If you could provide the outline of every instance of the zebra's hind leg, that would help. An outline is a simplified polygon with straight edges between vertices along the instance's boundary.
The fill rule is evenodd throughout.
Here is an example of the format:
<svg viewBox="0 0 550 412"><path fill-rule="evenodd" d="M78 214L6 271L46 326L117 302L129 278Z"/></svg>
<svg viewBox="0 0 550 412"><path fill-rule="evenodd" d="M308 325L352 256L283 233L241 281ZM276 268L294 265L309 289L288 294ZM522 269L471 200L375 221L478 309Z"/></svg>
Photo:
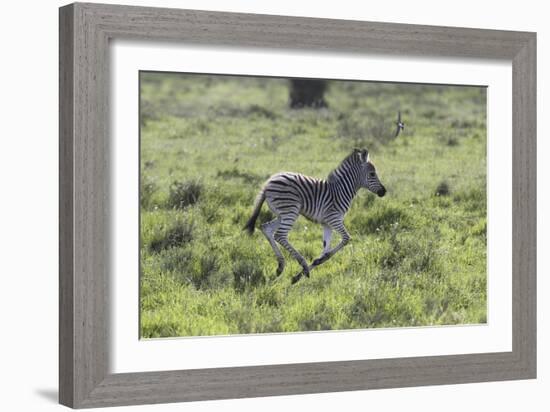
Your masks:
<svg viewBox="0 0 550 412"><path fill-rule="evenodd" d="M261 225L261 230L267 239L271 246L276 256L278 263L276 274L277 277L283 272L285 265L285 261L284 257L277 244L274 238L274 234L277 230L281 222L280 216L269 222L265 223Z"/></svg>
<svg viewBox="0 0 550 412"><path fill-rule="evenodd" d="M288 240L288 235L281 235L277 232L275 235L275 238L279 244L281 244L298 262L302 267L303 271L299 274L309 277L309 266L307 262L303 256L292 246Z"/></svg>
<svg viewBox="0 0 550 412"><path fill-rule="evenodd" d="M305 259L290 243L288 239L288 233L292 227L298 216L298 211L288 212L284 215L280 215L281 221L280 225L274 235L275 240L289 252L298 262L302 267L303 271L292 278L292 284L296 283L304 275L309 278L309 267Z"/></svg>

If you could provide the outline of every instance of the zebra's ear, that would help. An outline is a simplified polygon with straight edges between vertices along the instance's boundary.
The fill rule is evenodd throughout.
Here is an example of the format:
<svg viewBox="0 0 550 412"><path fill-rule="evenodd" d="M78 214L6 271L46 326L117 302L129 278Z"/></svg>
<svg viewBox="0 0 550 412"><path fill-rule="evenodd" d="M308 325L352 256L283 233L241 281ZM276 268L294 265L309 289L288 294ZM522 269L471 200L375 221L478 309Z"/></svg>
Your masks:
<svg viewBox="0 0 550 412"><path fill-rule="evenodd" d="M360 160L363 162L367 162L369 159L369 155L368 150L364 149L362 150L360 150L359 153Z"/></svg>

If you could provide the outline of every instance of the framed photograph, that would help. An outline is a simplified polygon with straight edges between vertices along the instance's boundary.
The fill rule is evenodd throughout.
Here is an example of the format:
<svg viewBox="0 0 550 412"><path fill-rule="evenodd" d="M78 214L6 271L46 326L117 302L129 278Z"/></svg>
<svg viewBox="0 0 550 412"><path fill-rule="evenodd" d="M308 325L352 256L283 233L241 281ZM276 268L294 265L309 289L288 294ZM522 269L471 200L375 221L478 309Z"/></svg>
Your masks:
<svg viewBox="0 0 550 412"><path fill-rule="evenodd" d="M60 403L76 408L250 397L535 378L536 367L536 37L534 33L76 3L60 8Z"/></svg>

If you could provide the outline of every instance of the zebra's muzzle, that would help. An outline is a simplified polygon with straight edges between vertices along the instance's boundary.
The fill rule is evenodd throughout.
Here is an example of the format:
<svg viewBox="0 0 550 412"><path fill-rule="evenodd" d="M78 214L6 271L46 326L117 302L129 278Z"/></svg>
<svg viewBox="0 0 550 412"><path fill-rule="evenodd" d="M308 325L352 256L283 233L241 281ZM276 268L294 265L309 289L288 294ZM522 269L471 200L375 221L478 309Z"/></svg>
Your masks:
<svg viewBox="0 0 550 412"><path fill-rule="evenodd" d="M380 198L381 197L385 196L386 192L386 189L384 187L380 188L377 192L377 194Z"/></svg>

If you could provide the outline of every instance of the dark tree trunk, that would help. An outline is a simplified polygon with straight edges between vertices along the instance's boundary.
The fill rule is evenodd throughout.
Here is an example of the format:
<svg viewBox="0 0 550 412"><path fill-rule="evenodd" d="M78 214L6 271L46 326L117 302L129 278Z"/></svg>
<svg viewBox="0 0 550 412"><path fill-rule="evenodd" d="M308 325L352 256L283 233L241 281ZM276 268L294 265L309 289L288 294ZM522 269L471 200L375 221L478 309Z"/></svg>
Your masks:
<svg viewBox="0 0 550 412"><path fill-rule="evenodd" d="M321 80L290 79L290 108L296 108L309 107L318 108L327 107L328 105L324 98L324 94L327 87L326 81Z"/></svg>

